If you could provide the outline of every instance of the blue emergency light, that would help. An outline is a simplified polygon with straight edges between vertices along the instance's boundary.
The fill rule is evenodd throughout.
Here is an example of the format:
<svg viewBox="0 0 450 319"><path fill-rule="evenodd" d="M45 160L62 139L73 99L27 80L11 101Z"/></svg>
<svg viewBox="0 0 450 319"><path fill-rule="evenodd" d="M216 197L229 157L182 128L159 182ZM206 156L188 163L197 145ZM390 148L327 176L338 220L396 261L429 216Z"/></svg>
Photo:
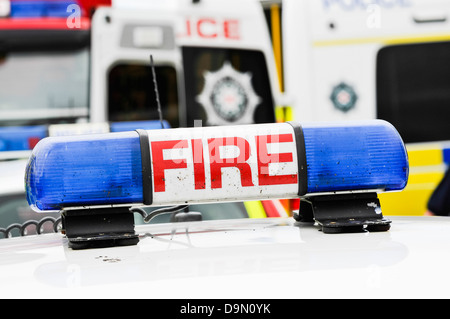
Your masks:
<svg viewBox="0 0 450 319"><path fill-rule="evenodd" d="M114 133L53 137L45 138L37 144L33 151L27 167L26 176L26 188L28 201L32 208L38 211L58 210L64 207L76 206L133 203L142 202L142 187L141 156L139 138L137 132L124 132L122 133Z"/></svg>
<svg viewBox="0 0 450 319"><path fill-rule="evenodd" d="M306 124L292 123L261 124L236 126L172 129L147 131L143 130L115 133L45 138L35 146L27 166L25 181L28 202L35 211L61 210L67 212L83 211L84 215L89 215L90 210L145 205L153 206L176 205L193 203L281 198L302 198L301 202L310 203L316 219L326 206L325 220L330 221L329 212L341 207L347 212L347 202L358 202L349 219L346 212L343 218L353 220L360 218L361 223L380 224L386 229L390 222L382 218L377 192L402 190L407 184L409 168L406 149L400 136L392 125L382 120L375 120L366 122L333 124L329 123ZM235 155L220 155L227 146ZM332 225L343 225L332 221Z"/></svg>
<svg viewBox="0 0 450 319"><path fill-rule="evenodd" d="M157 129L161 129L161 125L164 128L169 128L171 127L169 123L163 119L162 124L160 121L156 120L152 120L150 121L132 121L114 122L110 124L110 131L113 132L117 132L132 131L137 129L150 130Z"/></svg>
<svg viewBox="0 0 450 319"><path fill-rule="evenodd" d="M21 151L31 151L37 143L42 139L48 136L48 126L44 125L38 125L34 126L12 126L0 127L0 152ZM115 122L109 123L109 132L120 132L129 131L137 129L150 130L161 128L161 122L158 120L152 120L148 121L133 121ZM163 124L165 128L169 128L170 124L163 120ZM69 132L66 134L59 132L59 134L67 135L68 134L73 135L77 133ZM74 132L78 124L68 124L69 125L74 127ZM65 124L60 126L64 128L67 124ZM78 134L83 134L83 132L79 132Z"/></svg>
<svg viewBox="0 0 450 319"><path fill-rule="evenodd" d="M308 165L308 193L334 192L339 191L365 189L381 189L386 191L401 190L406 186L409 169L406 149L400 136L393 126L386 122L377 121L372 124L341 124L336 126L307 124L302 126L304 135L306 156L306 161Z"/></svg>
<svg viewBox="0 0 450 319"><path fill-rule="evenodd" d="M31 150L38 142L38 141L47 136L47 127L42 125L34 126L0 127L0 152L7 151L16 151Z"/></svg>
<svg viewBox="0 0 450 319"><path fill-rule="evenodd" d="M11 17L18 18L43 17L48 17L65 18L69 16L72 12L67 10L69 6L74 4L79 5L78 1L74 0L32 0L34 1L26 0L18 0L10 2L10 13Z"/></svg>

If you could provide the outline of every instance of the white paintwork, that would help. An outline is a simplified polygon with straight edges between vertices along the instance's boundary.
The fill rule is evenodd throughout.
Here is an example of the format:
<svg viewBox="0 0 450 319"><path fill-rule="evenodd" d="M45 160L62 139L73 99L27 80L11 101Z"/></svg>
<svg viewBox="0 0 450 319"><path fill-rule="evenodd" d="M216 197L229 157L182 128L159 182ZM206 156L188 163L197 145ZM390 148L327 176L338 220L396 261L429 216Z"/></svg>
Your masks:
<svg viewBox="0 0 450 319"><path fill-rule="evenodd" d="M23 193L25 190L24 184L25 170L28 160L29 159L17 159L19 160L4 161L0 161L0 174L1 178L0 187L0 195L6 195L10 194Z"/></svg>
<svg viewBox="0 0 450 319"><path fill-rule="evenodd" d="M69 249L66 240L59 234L51 234L0 240L0 298L51 298L303 298L388 298L392 297L407 298L449 297L450 278L447 273L450 266L450 219L437 217L392 217L391 231L376 233L324 234L312 225L295 226L293 219L249 219L135 226L141 237L137 246L82 250Z"/></svg>
<svg viewBox="0 0 450 319"><path fill-rule="evenodd" d="M448 40L450 23L449 18L450 0L390 0L386 1L332 0L308 0L304 1L292 0L283 0L282 22L283 36L283 55L285 90L288 102L294 107L294 119L298 121L376 119L376 71L377 55L382 48L390 45L434 41ZM330 97L333 87L343 82L352 87L358 97L355 107L349 111L343 112L334 107ZM423 23L428 20L437 22Z"/></svg>

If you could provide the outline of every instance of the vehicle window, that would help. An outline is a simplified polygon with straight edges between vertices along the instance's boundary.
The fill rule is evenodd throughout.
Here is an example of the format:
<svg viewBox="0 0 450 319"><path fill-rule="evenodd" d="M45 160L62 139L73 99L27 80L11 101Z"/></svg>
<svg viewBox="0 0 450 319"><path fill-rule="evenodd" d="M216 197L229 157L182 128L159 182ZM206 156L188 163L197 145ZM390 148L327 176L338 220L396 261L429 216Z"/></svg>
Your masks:
<svg viewBox="0 0 450 319"><path fill-rule="evenodd" d="M152 70L149 65L145 65L129 63L121 63L112 67L108 75L108 117L110 121L125 121L148 120L155 120L159 119L153 79ZM158 92L161 105L162 113L163 118L170 123L171 127L179 127L178 92L175 67L169 66L155 66L155 72L157 80Z"/></svg>
<svg viewBox="0 0 450 319"><path fill-rule="evenodd" d="M182 51L186 92L187 126L194 126L194 120L200 120L207 125L217 125L238 123L244 117L249 117L249 123L265 123L274 122L274 105L266 62L263 54L259 51L217 48L183 47Z"/></svg>
<svg viewBox="0 0 450 319"><path fill-rule="evenodd" d="M18 51L6 51L0 45L0 126L11 125L32 125L54 123L73 123L78 118L87 118L88 114L89 58L89 51L87 47L75 50L37 51L30 50Z"/></svg>
<svg viewBox="0 0 450 319"><path fill-rule="evenodd" d="M450 42L415 44L385 47L379 52L377 60L377 117L388 121L394 125L399 132L405 142L418 142L444 140L450 139L450 127L448 119L450 118Z"/></svg>

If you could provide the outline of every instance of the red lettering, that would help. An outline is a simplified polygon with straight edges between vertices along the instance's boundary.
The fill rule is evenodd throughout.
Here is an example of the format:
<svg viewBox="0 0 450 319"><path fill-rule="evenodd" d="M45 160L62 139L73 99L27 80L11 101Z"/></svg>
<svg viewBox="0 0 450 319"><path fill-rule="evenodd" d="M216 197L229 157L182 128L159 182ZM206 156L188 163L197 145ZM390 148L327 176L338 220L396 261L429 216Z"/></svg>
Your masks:
<svg viewBox="0 0 450 319"><path fill-rule="evenodd" d="M186 159L171 159L165 160L163 154L163 150L172 149L176 149L187 148L188 146L187 140L174 140L170 141L155 141L151 142L154 176L154 192L165 192L165 170L170 169L176 169L187 168Z"/></svg>
<svg viewBox="0 0 450 319"><path fill-rule="evenodd" d="M189 36L191 35L191 25L190 20L186 20L186 35Z"/></svg>
<svg viewBox="0 0 450 319"><path fill-rule="evenodd" d="M250 147L248 141L240 137L235 137L231 138L214 138L208 139L210 158L211 180L211 189L222 188L222 168L230 167L234 167L238 169L241 177L241 184L243 187L250 186L254 186L252 181L251 166L245 162L249 159L250 153ZM235 146L239 148L239 154L235 157L228 157L222 158L219 150L221 146Z"/></svg>
<svg viewBox="0 0 450 319"><path fill-rule="evenodd" d="M171 150L179 150L191 148L193 163L193 171L177 172L183 174L183 180L192 175L195 190L206 190L206 173L204 152L209 152L209 158L211 185L211 189L218 189L223 187L222 174L227 173L233 174L233 180L240 177L240 186L244 187L255 186L252 177L252 170L249 160L251 154L250 143L243 137L208 138L208 149L203 148L204 141L200 138L185 140L151 141L151 147L154 181L154 192L165 192L167 170L188 168L187 161L191 157L184 152L182 157L171 153L165 153ZM294 141L293 134L275 134L273 135L263 135L255 136L256 141L257 177L259 186L272 185L294 184L298 183L298 173L289 174L270 173L270 165L293 162L293 152L282 152L270 151L268 144L290 143ZM224 169L231 169L225 173Z"/></svg>
<svg viewBox="0 0 450 319"><path fill-rule="evenodd" d="M194 173L195 189L205 189L205 171L204 162L203 149L202 140L200 139L192 139L191 141L192 145L193 163Z"/></svg>
<svg viewBox="0 0 450 319"><path fill-rule="evenodd" d="M179 37L190 37L192 35L191 30L191 21L188 19L186 19L185 24L185 29L186 33L177 33L176 36Z"/></svg>
<svg viewBox="0 0 450 319"><path fill-rule="evenodd" d="M204 30L202 27L203 24L207 23L213 25L215 30L216 22L216 21L212 19L208 18L203 18L205 19L199 19L197 22L197 32L200 37L207 38L215 38L217 37L217 33L216 32L208 33L210 34L204 32Z"/></svg>
<svg viewBox="0 0 450 319"><path fill-rule="evenodd" d="M225 20L223 24L224 32L224 37L227 38L232 39L239 40L239 21L237 20Z"/></svg>
<svg viewBox="0 0 450 319"><path fill-rule="evenodd" d="M272 143L278 143L293 142L292 134L281 134L279 135L268 135L256 136L257 153L258 163L258 177L259 185L294 184L298 182L297 174L281 175L269 175L269 164L272 163L293 162L293 158L292 153L273 153L269 154L267 148L267 144Z"/></svg>
<svg viewBox="0 0 450 319"><path fill-rule="evenodd" d="M226 39L236 40L240 40L239 20L235 19L216 20L215 18L202 18L197 20L194 18L186 18L184 28L184 33L178 33L177 36L180 37L187 37L196 36L207 39L212 39L222 37Z"/></svg>

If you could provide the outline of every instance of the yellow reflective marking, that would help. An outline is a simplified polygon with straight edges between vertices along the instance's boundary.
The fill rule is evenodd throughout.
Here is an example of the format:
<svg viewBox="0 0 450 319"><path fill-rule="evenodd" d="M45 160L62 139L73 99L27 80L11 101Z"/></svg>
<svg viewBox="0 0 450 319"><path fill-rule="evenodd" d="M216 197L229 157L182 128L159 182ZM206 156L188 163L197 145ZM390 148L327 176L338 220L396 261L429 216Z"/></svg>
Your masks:
<svg viewBox="0 0 450 319"><path fill-rule="evenodd" d="M435 184L439 183L443 176L444 172L444 171L440 172L432 172L426 173L410 174L408 180L408 186L411 186L417 184Z"/></svg>
<svg viewBox="0 0 450 319"><path fill-rule="evenodd" d="M427 209L427 203L432 193L439 183L445 174L445 170L439 172L435 172L415 174L410 174L406 188L402 192L381 193L379 194L383 215L399 215L420 216L424 214Z"/></svg>
<svg viewBox="0 0 450 319"><path fill-rule="evenodd" d="M276 122L281 123L281 122L285 122L285 116L284 107L282 106L276 106L275 109L275 114Z"/></svg>
<svg viewBox="0 0 450 319"><path fill-rule="evenodd" d="M281 34L280 11L279 4L272 4L270 8L271 17L272 37L272 43L274 52L274 56L277 70L280 90L282 92L284 91L282 67L282 61Z"/></svg>
<svg viewBox="0 0 450 319"><path fill-rule="evenodd" d="M294 115L293 108L289 106L286 106L284 111L285 115L285 121L293 121L294 119Z"/></svg>
<svg viewBox="0 0 450 319"><path fill-rule="evenodd" d="M409 163L410 167L418 166L439 165L443 163L443 156L442 149L416 149L407 147Z"/></svg>
<svg viewBox="0 0 450 319"><path fill-rule="evenodd" d="M267 216L265 212L264 208L261 202L259 201L247 201L245 202L244 203L245 207L249 216L249 218L266 218Z"/></svg>
<svg viewBox="0 0 450 319"><path fill-rule="evenodd" d="M415 144L410 144L406 145L407 149L410 169L407 185L404 190L400 192L382 193L379 194L383 215L398 215L421 216L426 212L429 198L445 174L446 166L443 160L443 154L442 150L443 146L441 143L426 143L424 144L419 143Z"/></svg>
<svg viewBox="0 0 450 319"><path fill-rule="evenodd" d="M427 209L427 204L433 190L432 186L429 189L406 189L402 192L384 193L380 193L379 196L380 201L383 215L386 216L392 215L419 216L423 216Z"/></svg>
<svg viewBox="0 0 450 319"><path fill-rule="evenodd" d="M293 108L290 106L276 106L275 109L275 114L276 120L278 123L282 122L293 121L294 115Z"/></svg>

